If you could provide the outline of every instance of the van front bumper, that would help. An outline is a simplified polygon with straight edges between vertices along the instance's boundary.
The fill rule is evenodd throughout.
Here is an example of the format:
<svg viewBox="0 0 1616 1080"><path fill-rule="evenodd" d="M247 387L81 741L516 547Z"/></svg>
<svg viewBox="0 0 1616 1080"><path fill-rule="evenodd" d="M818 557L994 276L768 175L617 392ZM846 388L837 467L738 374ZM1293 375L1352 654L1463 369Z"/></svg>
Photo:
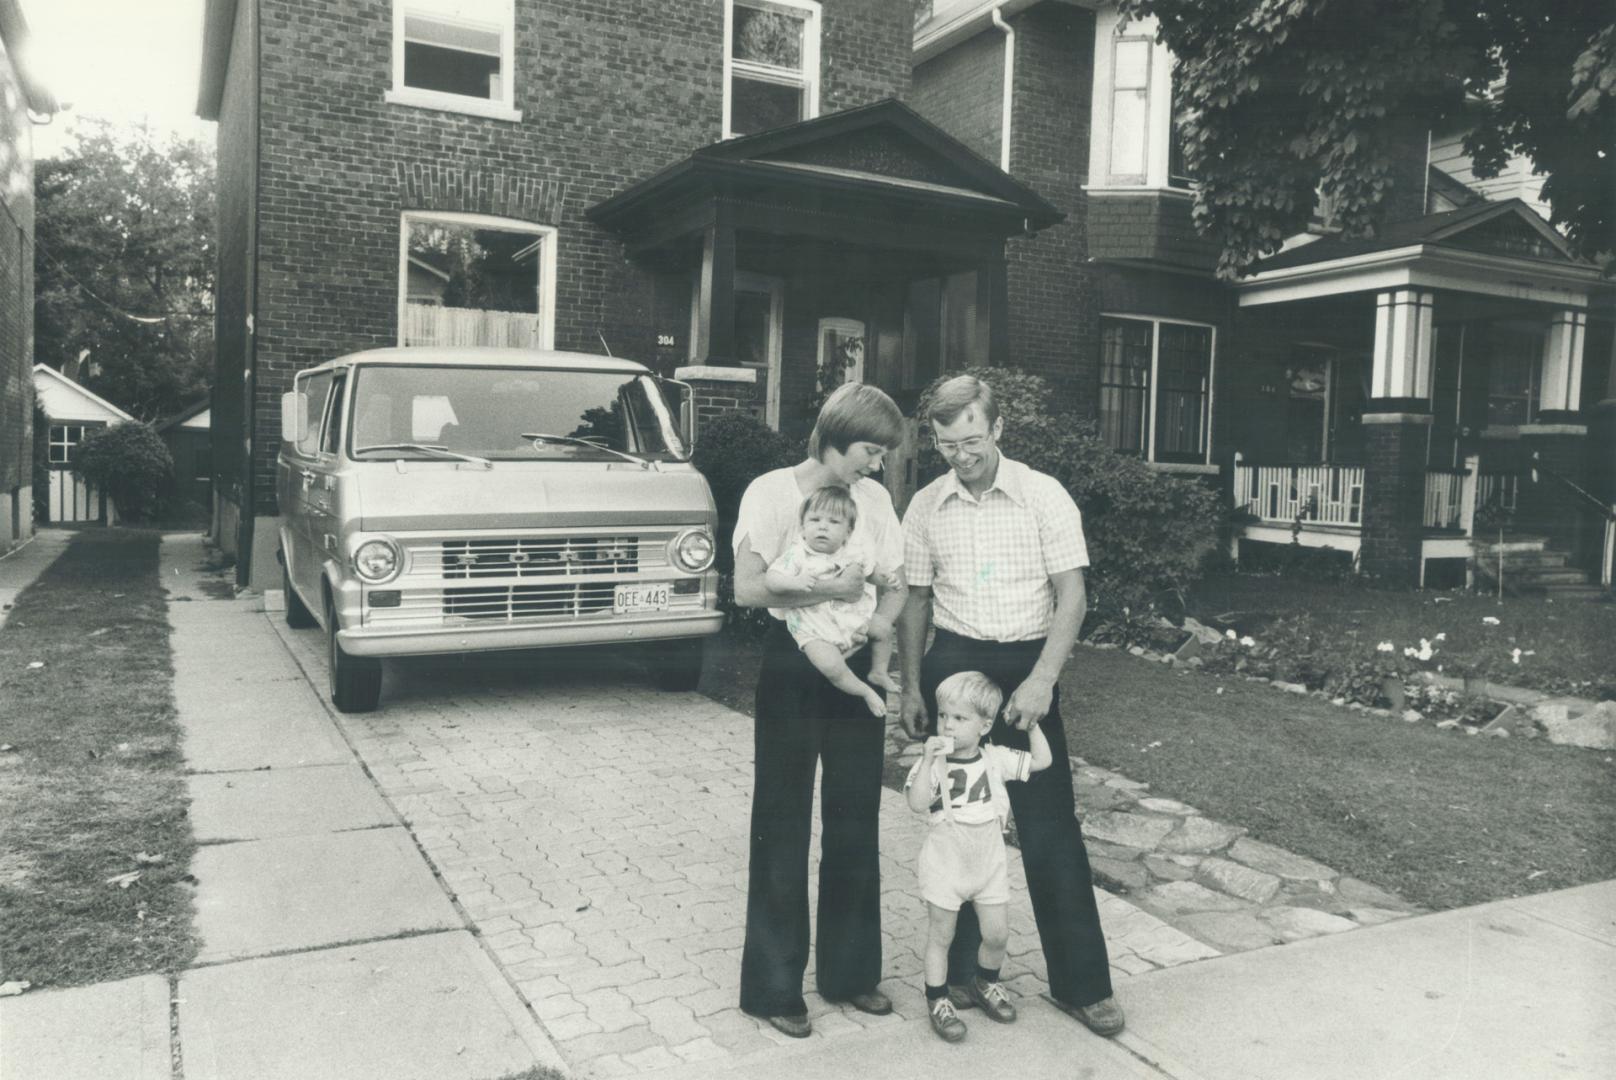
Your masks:
<svg viewBox="0 0 1616 1080"><path fill-rule="evenodd" d="M720 611L705 609L686 613L672 612L651 617L604 617L545 625L471 625L424 629L398 629L358 628L339 630L337 637L343 651L352 656L391 657L639 642L709 636L720 631L725 616Z"/></svg>

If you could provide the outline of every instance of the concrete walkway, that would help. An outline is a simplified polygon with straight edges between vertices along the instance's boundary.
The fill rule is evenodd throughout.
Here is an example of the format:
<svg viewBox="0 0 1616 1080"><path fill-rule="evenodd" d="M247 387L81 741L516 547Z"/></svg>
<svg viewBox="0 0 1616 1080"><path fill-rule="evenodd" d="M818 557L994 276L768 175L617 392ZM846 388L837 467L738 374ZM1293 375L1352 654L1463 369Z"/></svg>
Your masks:
<svg viewBox="0 0 1616 1080"><path fill-rule="evenodd" d="M73 534L69 529L39 529L32 538L11 551L0 556L0 626L4 625L18 595L38 578L65 549Z"/></svg>

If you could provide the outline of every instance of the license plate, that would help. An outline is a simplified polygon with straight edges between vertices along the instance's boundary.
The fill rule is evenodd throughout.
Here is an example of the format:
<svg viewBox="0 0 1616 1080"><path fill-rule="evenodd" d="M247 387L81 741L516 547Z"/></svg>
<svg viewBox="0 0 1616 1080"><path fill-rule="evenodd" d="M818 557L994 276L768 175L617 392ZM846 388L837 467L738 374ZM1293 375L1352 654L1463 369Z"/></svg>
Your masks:
<svg viewBox="0 0 1616 1080"><path fill-rule="evenodd" d="M667 611L669 604L669 584L663 583L636 585L619 585L615 587L613 601L613 614L635 614L649 612Z"/></svg>

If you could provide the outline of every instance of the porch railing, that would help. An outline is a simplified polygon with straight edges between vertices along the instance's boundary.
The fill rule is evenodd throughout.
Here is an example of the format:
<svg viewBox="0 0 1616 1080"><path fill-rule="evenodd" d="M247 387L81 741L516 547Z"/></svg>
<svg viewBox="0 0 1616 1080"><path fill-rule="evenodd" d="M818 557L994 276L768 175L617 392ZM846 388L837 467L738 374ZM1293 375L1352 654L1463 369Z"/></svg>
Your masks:
<svg viewBox="0 0 1616 1080"><path fill-rule="evenodd" d="M1360 466L1320 465L1247 465L1237 453L1234 468L1235 503L1266 523L1291 524L1297 521L1357 529L1362 523L1364 469Z"/></svg>
<svg viewBox="0 0 1616 1080"><path fill-rule="evenodd" d="M1364 501L1364 468L1360 466L1323 464L1291 465L1249 465L1237 453L1234 468L1234 502L1264 523L1318 525L1353 529L1361 527ZM1495 494L1513 506L1517 479L1512 475L1480 474L1478 458L1471 456L1461 468L1429 469L1426 473L1422 526L1431 529L1454 530L1472 536L1475 511Z"/></svg>

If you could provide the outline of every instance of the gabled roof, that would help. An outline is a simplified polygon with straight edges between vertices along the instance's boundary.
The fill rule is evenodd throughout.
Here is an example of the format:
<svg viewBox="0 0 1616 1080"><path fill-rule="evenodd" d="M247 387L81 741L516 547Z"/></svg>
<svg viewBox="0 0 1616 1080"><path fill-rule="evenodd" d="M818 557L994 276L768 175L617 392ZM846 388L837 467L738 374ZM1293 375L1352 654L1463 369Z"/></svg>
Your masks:
<svg viewBox="0 0 1616 1080"><path fill-rule="evenodd" d="M86 388L44 364L36 364L33 369L34 386L41 410L54 422L97 422L114 423L134 420L133 416Z"/></svg>
<svg viewBox="0 0 1616 1080"><path fill-rule="evenodd" d="M1387 223L1372 237L1351 238L1331 236L1260 260L1252 269L1252 274L1325 262L1419 245L1457 248L1527 259L1580 265L1563 238L1520 199L1495 202L1484 201L1452 211Z"/></svg>
<svg viewBox="0 0 1616 1080"><path fill-rule="evenodd" d="M30 32L28 24L16 0L0 0L0 39L16 73L19 84L30 108L37 113L55 113L62 107L49 89L39 80L30 63Z"/></svg>
<svg viewBox="0 0 1616 1080"><path fill-rule="evenodd" d="M160 422L155 429L160 433L185 424L189 420L209 410L211 402L211 394L203 396L196 401L179 412Z"/></svg>
<svg viewBox="0 0 1616 1080"><path fill-rule="evenodd" d="M590 208L589 218L609 227L676 196L730 182L795 187L828 193L866 195L907 204L923 204L986 211L1039 229L1059 222L1065 215L1035 192L894 98L702 147L681 161Z"/></svg>

